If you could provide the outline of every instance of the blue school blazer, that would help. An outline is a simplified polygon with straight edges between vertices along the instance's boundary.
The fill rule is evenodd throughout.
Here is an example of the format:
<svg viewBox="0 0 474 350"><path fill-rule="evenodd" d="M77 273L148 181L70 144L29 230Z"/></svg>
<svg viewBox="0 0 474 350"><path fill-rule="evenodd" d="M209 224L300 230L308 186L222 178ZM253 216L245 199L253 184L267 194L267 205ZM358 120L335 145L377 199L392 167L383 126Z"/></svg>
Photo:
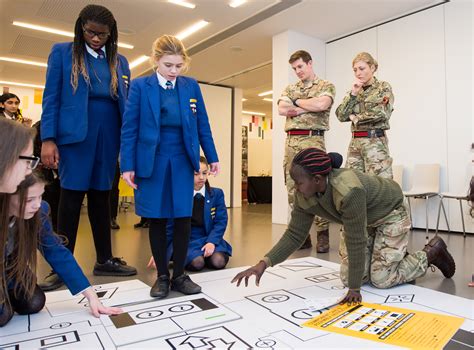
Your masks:
<svg viewBox="0 0 474 350"><path fill-rule="evenodd" d="M59 237L54 234L50 220L49 215L50 210L47 202L42 201L41 205L40 214L41 228L39 233L38 248L45 259L64 282L73 295L83 291L91 285L71 252L62 243Z"/></svg>
<svg viewBox="0 0 474 350"><path fill-rule="evenodd" d="M41 122L41 140L54 139L57 145L62 145L81 142L86 138L88 127L88 100L89 88L81 73L79 76L77 90L74 92L71 82L72 58L72 43L59 43L54 45L48 59L48 66L46 76L46 83L43 98ZM128 63L124 56L118 55L117 75L118 79L118 101L121 117L124 112L130 78L130 71Z"/></svg>
<svg viewBox="0 0 474 350"><path fill-rule="evenodd" d="M135 171L135 176L146 178L151 176L154 166L155 153L160 141L161 112L160 101L160 88L157 76L155 72L152 75L135 79L131 82L129 94L123 118L121 141L121 171ZM189 77L179 76L176 81L181 112L185 150L195 170L199 171L200 146L201 147L209 163L219 162L212 135L207 113L200 88L195 79Z"/></svg>
<svg viewBox="0 0 474 350"><path fill-rule="evenodd" d="M216 246L216 251L223 252L232 255L232 248L230 244L223 239L227 227L228 219L227 209L225 203L224 194L223 189L212 187L206 191L204 206L204 230L200 227L192 227L187 253L186 264L189 264L195 257L202 255L201 248L207 243L212 243ZM167 226L167 257L169 262L173 251L173 234L174 222L169 218Z"/></svg>

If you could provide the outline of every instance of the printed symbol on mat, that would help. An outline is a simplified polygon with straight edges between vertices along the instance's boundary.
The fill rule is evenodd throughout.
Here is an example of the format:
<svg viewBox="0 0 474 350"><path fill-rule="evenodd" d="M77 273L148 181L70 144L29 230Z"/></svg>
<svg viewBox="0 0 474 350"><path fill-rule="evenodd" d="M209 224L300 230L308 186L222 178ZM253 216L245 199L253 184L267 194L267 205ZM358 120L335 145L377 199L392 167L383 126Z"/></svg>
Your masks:
<svg viewBox="0 0 474 350"><path fill-rule="evenodd" d="M325 308L320 310L319 310L301 309L292 312L291 316L295 318L300 319L306 320L314 318L314 317L319 315L328 310L329 309Z"/></svg>
<svg viewBox="0 0 474 350"><path fill-rule="evenodd" d="M289 296L281 294L276 294L274 295L268 295L262 298L262 301L268 303L280 303L289 300Z"/></svg>
<svg viewBox="0 0 474 350"><path fill-rule="evenodd" d="M409 303L413 301L415 295L413 294L401 294L397 295L388 295L385 301L385 303Z"/></svg>
<svg viewBox="0 0 474 350"><path fill-rule="evenodd" d="M193 305L189 304L183 304L179 305L176 305L170 308L169 309L170 312L185 312L193 309L194 307Z"/></svg>
<svg viewBox="0 0 474 350"><path fill-rule="evenodd" d="M158 310L147 310L149 311L142 312L136 315L136 318L141 319L151 319L156 318L162 315L163 313L162 311Z"/></svg>
<svg viewBox="0 0 474 350"><path fill-rule="evenodd" d="M255 346L259 348L272 348L276 345L276 341L275 341L271 339L262 339L264 340L259 340L259 341L255 343Z"/></svg>
<svg viewBox="0 0 474 350"><path fill-rule="evenodd" d="M55 324L51 326L50 325L50 329L59 329L66 328L72 325L71 324L70 322L60 322L62 323Z"/></svg>

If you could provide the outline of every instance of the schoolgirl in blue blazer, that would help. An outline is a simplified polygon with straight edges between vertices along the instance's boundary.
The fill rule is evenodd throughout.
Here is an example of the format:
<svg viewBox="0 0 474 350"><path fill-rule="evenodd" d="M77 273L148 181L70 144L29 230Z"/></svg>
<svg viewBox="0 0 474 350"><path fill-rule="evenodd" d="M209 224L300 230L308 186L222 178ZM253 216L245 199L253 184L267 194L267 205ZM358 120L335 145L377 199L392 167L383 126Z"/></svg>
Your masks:
<svg viewBox="0 0 474 350"><path fill-rule="evenodd" d="M164 35L155 41L152 48L152 61L156 70L152 75L136 79L132 81L123 121L121 145L121 168L124 180L135 189L135 205L137 215L150 219L149 237L152 252L158 267L158 277L150 292L152 297L163 298L168 295L170 287L185 294L199 293L201 288L184 273L184 267L191 228L191 219L193 203L194 172L199 170L200 147L209 161L211 170L215 175L219 170L219 163L203 98L198 84L194 79L180 75L187 65L189 58L181 41L174 36ZM172 281L168 272L166 255L167 247L166 227L168 219L174 219L173 245L174 249L174 266Z"/></svg>
<svg viewBox="0 0 474 350"><path fill-rule="evenodd" d="M191 221L192 229L185 264L186 269L192 271L200 271L206 266L211 269L224 269L232 253L232 246L223 238L227 227L228 218L227 209L225 204L224 193L222 189L211 187L207 180L209 171L209 166L205 157L200 157L200 172L195 172L194 179L194 190L193 211ZM173 253L173 223L170 219L167 228L168 249L167 256L168 261L172 259ZM147 267L157 267L152 257Z"/></svg>
<svg viewBox="0 0 474 350"><path fill-rule="evenodd" d="M0 255L4 259L0 263L0 274L6 278L5 283L0 286L0 327L8 323L15 311L19 314L29 314L38 312L45 306L45 293L37 286L35 273L37 248L46 260L62 278L73 295L81 293L88 299L89 308L94 316L99 317L99 314L116 314L122 311L118 308L104 307L101 303L84 274L71 253L62 243L60 238L53 232L49 216L49 205L41 199L46 183L34 173L27 176L23 182L19 185L16 193L11 195L0 194L0 202L8 204L10 221L6 239L0 247L4 253Z"/></svg>
<svg viewBox="0 0 474 350"><path fill-rule="evenodd" d="M130 77L130 72L127 60L117 53L117 41L118 37L117 24L111 12L103 6L95 5L88 5L81 11L75 25L74 43L61 43L53 46L48 62L41 120L42 162L46 167L53 168L59 167L59 174L61 189L58 213L58 232L68 238L67 248L74 252L81 207L85 194L87 193L88 213L96 250L96 262L93 273L97 275L126 276L136 274L136 269L127 265L121 258L113 257L111 244L109 195L114 177L120 144L120 131ZM63 283L53 271L43 284L49 290L59 287Z"/></svg>

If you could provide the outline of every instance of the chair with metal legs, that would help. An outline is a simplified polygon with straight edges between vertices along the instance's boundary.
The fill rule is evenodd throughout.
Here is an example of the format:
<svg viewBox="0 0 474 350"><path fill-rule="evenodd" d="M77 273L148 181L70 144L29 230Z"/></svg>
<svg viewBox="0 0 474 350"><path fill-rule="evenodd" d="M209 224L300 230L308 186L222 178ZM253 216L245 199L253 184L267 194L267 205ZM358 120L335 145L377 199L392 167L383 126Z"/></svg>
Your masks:
<svg viewBox="0 0 474 350"><path fill-rule="evenodd" d="M464 219L464 215L463 211L462 202L464 200L468 201L468 195L466 194L456 193L444 192L440 194L440 202L438 210L437 221L436 232L437 234L439 226L440 212L442 208L445 214L443 200L444 198L449 199L455 199L459 201L460 210L462 223L463 233L464 237L466 237L465 224ZM449 224L448 225L448 231L450 231Z"/></svg>
<svg viewBox="0 0 474 350"><path fill-rule="evenodd" d="M425 220L426 228L426 240L429 241L429 224L428 209L429 199L435 197L440 197L439 192L439 186L440 164L417 164L414 169L413 176L413 184L410 190L403 192L408 201L410 213L410 219L412 219L412 214L410 198L417 199L424 199L426 203L425 206L426 216ZM445 209L441 200L440 206L443 210L444 216L449 230L449 226Z"/></svg>

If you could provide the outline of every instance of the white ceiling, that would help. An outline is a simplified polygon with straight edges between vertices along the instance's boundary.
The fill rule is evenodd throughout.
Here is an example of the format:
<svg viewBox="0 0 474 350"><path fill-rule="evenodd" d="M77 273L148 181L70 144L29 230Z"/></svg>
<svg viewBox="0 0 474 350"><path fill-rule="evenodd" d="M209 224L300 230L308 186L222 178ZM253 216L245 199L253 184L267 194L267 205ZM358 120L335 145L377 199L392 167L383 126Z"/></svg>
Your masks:
<svg viewBox="0 0 474 350"><path fill-rule="evenodd" d="M119 49L131 62L141 55L149 53L153 40L165 33L176 34L194 22L204 19L211 23L204 29L184 40L184 44L193 52L189 74L201 81L223 84L242 88L248 101L244 102L244 110L260 111L271 115L271 104L256 96L259 92L271 90L272 69L271 62L273 35L290 29L327 41L440 2L432 0L282 0L250 0L242 6L234 9L227 5L229 0L187 0L197 5L195 9L189 9L171 4L164 0L16 0L0 0L0 56L4 56L46 62L51 46L56 42L70 41L69 38L18 27L11 24L15 20L72 31L78 13L88 3L100 4L109 8L117 19L120 34L119 41L134 45L134 50ZM0 80L44 84L45 68L0 61ZM147 62L131 71L133 76L147 73ZM247 28L249 23L259 21Z"/></svg>

